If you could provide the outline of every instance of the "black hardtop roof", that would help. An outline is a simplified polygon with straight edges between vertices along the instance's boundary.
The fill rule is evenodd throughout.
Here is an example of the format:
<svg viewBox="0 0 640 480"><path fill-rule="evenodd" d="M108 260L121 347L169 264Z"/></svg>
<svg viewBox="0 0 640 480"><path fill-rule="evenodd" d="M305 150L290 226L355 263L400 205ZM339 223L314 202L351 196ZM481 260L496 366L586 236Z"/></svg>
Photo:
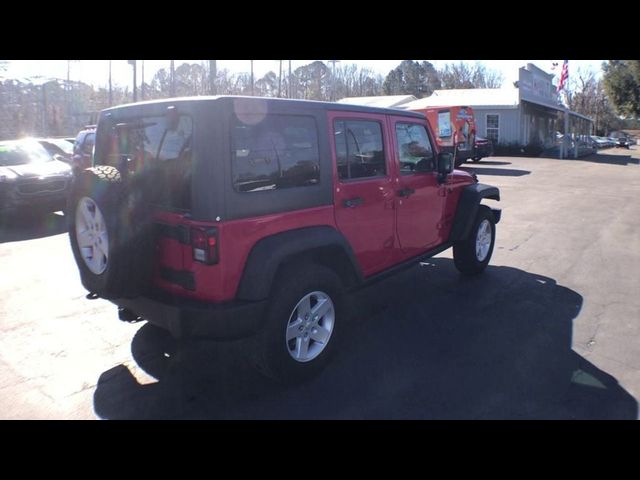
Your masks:
<svg viewBox="0 0 640 480"><path fill-rule="evenodd" d="M403 116L424 119L424 115L420 113L411 111L389 108L385 108L330 102L310 100L290 99L266 97L244 96L235 96L225 95L223 96L204 96L178 97L126 104L113 107L103 110L102 113L132 109L134 110L145 105L173 105L181 103L208 102L229 102L236 99L240 99L257 102L275 103L282 105L288 104L298 106L303 105L307 108L315 108L326 110L373 113Z"/></svg>

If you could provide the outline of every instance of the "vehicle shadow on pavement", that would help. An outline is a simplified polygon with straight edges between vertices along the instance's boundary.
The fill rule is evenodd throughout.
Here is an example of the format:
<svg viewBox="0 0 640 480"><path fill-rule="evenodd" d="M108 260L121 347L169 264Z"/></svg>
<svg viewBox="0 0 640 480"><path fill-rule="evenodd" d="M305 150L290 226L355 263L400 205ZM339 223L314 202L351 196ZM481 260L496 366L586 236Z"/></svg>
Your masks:
<svg viewBox="0 0 640 480"><path fill-rule="evenodd" d="M580 160L593 162L598 163L602 163L616 165L621 165L625 166L630 164L637 165L640 163L639 158L634 158L629 154L619 154L615 155L611 154L596 153L580 159Z"/></svg>
<svg viewBox="0 0 640 480"><path fill-rule="evenodd" d="M63 214L50 213L48 214L34 214L30 216L16 216L10 217L0 216L0 243L14 242L39 238L57 235L67 231L67 222Z"/></svg>
<svg viewBox="0 0 640 480"><path fill-rule="evenodd" d="M467 165L510 165L513 163L509 161L506 161L487 160L484 158L477 162L470 163L470 161L467 162Z"/></svg>
<svg viewBox="0 0 640 480"><path fill-rule="evenodd" d="M630 154L609 154L599 152L575 159L571 158L567 159L561 159L553 157L546 157L552 160L572 161L572 160L614 165L626 166L629 165L636 165L640 164L640 160L631 156Z"/></svg>
<svg viewBox="0 0 640 480"><path fill-rule="evenodd" d="M511 176L518 177L530 174L532 172L525 170L505 168L493 168L479 167L467 165L463 165L460 169L466 171L470 173L475 173L481 175L506 176Z"/></svg>
<svg viewBox="0 0 640 480"><path fill-rule="evenodd" d="M460 277L449 258L437 258L370 286L353 297L355 317L344 329L334 358L325 371L305 384L289 387L278 386L258 374L241 357L242 348L249 348L246 341L225 343L195 342L180 346L159 329L145 324L132 340L132 352L137 365L159 380L155 383L141 385L124 364L101 374L93 399L96 415L109 419L587 419L638 419L638 402L617 383L616 379L599 369L571 349L572 325L583 304L582 296L544 276L505 266L489 266L482 276L471 278Z"/></svg>

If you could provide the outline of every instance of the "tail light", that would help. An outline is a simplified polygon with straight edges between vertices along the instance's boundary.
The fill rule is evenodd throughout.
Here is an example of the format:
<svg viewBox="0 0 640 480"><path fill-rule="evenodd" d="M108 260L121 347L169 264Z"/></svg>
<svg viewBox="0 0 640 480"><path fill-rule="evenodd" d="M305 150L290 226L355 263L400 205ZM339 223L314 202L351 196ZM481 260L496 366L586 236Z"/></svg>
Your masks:
<svg viewBox="0 0 640 480"><path fill-rule="evenodd" d="M205 228L191 228L190 233L191 244L193 253L193 260L210 265L218 263L218 234L217 229L213 228L203 229Z"/></svg>

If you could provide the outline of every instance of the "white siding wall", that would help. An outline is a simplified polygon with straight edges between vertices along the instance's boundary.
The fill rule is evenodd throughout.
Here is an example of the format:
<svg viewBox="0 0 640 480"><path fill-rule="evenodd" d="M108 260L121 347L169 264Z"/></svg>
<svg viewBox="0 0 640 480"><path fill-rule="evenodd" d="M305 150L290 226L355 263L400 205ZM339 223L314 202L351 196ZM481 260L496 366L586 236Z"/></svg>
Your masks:
<svg viewBox="0 0 640 480"><path fill-rule="evenodd" d="M478 135L486 138L486 118L487 114L495 114L499 115L499 143L507 144L505 143L521 142L521 130L520 111L518 108L514 109L487 109L480 106L472 106L476 122Z"/></svg>

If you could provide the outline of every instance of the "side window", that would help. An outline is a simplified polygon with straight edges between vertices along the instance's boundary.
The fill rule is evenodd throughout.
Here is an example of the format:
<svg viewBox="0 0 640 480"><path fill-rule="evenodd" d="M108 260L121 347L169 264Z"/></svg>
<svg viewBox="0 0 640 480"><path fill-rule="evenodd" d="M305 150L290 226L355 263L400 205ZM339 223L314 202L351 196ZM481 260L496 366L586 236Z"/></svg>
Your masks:
<svg viewBox="0 0 640 480"><path fill-rule="evenodd" d="M82 148L83 152L83 153L91 155L92 153L95 140L95 133L92 132L87 134L84 140Z"/></svg>
<svg viewBox="0 0 640 480"><path fill-rule="evenodd" d="M415 171L435 171L436 167L435 158L426 128L423 125L410 123L396 123L396 134L397 148L400 165L400 170L401 174L410 174Z"/></svg>
<svg viewBox="0 0 640 480"><path fill-rule="evenodd" d="M287 115L268 115L256 124L239 122L232 128L232 159L233 187L240 192L250 192L295 187L311 186L319 183L319 159L318 136L315 119L311 117Z"/></svg>
<svg viewBox="0 0 640 480"><path fill-rule="evenodd" d="M373 177L378 177L386 175L386 165L381 124L375 121L355 120L336 120L334 124L337 164L338 173L340 180L346 180Z"/></svg>

